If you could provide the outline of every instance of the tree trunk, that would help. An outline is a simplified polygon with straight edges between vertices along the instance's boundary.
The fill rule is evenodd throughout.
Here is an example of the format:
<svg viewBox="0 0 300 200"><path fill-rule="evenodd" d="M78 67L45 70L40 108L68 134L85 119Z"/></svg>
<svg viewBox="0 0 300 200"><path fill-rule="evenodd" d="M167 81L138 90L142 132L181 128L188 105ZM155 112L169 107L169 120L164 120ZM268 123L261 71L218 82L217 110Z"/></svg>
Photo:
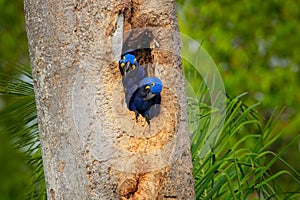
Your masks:
<svg viewBox="0 0 300 200"><path fill-rule="evenodd" d="M26 27L27 31L37 107L48 199L194 199L192 169L184 87L184 81L181 70L180 41L175 13L175 0L119 0L103 1L91 0L73 1L25 0ZM137 123L133 112L127 109L124 99L124 93L118 66L121 47L137 49L139 62L146 67L151 76L159 77L163 83L161 110L159 116L151 120L150 128L141 116Z"/></svg>

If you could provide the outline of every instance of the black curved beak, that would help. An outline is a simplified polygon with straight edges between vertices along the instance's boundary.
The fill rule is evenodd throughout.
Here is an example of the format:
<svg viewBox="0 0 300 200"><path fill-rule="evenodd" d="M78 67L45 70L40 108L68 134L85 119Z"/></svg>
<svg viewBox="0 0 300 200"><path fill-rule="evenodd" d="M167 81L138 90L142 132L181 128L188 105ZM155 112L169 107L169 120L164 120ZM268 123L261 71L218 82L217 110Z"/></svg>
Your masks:
<svg viewBox="0 0 300 200"><path fill-rule="evenodd" d="M130 70L131 66L130 67L131 63L129 62L128 61L125 65L124 70L124 74L125 74Z"/></svg>
<svg viewBox="0 0 300 200"><path fill-rule="evenodd" d="M153 94L153 93L149 91L144 99L145 100L149 100L155 96L157 95L155 94Z"/></svg>

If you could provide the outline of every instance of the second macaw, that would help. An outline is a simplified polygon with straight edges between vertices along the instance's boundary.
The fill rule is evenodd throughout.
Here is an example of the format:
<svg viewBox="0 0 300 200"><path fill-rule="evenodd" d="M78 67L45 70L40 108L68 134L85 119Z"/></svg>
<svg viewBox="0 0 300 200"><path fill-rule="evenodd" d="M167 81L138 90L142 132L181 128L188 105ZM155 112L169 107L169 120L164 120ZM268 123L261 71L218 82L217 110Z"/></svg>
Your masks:
<svg viewBox="0 0 300 200"><path fill-rule="evenodd" d="M119 68L122 76L126 75L129 71L133 70L138 67L139 67L139 65L136 56L136 52L132 49L130 49L122 53L121 58L121 60L119 62Z"/></svg>

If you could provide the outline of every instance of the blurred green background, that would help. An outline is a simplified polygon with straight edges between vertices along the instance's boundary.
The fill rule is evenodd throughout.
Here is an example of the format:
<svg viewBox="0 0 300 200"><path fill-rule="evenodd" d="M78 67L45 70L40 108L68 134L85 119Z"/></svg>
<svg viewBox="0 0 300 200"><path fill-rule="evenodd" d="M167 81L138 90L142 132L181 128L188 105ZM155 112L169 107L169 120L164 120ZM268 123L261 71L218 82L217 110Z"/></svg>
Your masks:
<svg viewBox="0 0 300 200"><path fill-rule="evenodd" d="M279 120L274 129L274 134L284 129L285 133L281 139L272 147L274 152L277 152L290 142L294 137L300 133L300 103L300 17L300 1L294 0L243 1L223 0L219 1L201 0L177 0L177 14L179 22L180 31L201 43L210 55L218 67L222 75L228 96L234 97L245 92L249 93L242 98L246 105L250 106L260 101L260 105L256 108L262 119L262 123L266 122L271 116L275 109L279 110L285 108ZM283 156L286 160L300 171L300 140L289 148ZM276 164L273 168L281 168L280 164Z"/></svg>
<svg viewBox="0 0 300 200"><path fill-rule="evenodd" d="M21 64L28 65L29 62L28 53L27 41L25 29L25 24L23 6L23 0L17 0L13 1L7 0L0 0L0 32L1 30L0 39L0 73L15 74L15 66ZM27 187L31 180L31 173L33 169L26 165L25 159L20 156L13 148L9 142L9 138L4 129L14 122L12 119L3 120L6 116L0 116L0 142L1 140L0 149L0 181L1 179L0 188L0 199L24 199L27 192ZM11 103L12 99L6 98L2 98L0 95L0 110L5 109L5 106Z"/></svg>
<svg viewBox="0 0 300 200"><path fill-rule="evenodd" d="M249 106L257 102L261 102L257 109L262 116L262 121L267 121L275 109L285 108L274 130L279 131L284 129L286 133L276 144L272 150L281 149L294 137L299 134L300 126L300 115L299 111L300 105L300 68L300 2L296 0L241 1L225 0L219 1L177 0L177 14L179 19L180 31L201 43L211 56L217 65L223 77L227 93L231 96L236 96L245 92L249 93L241 99ZM19 0L12 1L6 0L0 0L0 27L1 31L0 40L0 73L15 74L15 66L21 63L25 65L29 64L27 41L24 22L23 1ZM1 120L0 128L1 132L0 137L1 141L0 150L0 177L1 181L0 194L0 199L23 199L26 192L26 186L30 181L30 174L33 169L27 166L24 161L12 148L5 130L13 120ZM299 145L295 143L284 155L285 159L300 171ZM6 98L0 98L0 109L4 109L13 100ZM273 167L280 167L278 164Z"/></svg>

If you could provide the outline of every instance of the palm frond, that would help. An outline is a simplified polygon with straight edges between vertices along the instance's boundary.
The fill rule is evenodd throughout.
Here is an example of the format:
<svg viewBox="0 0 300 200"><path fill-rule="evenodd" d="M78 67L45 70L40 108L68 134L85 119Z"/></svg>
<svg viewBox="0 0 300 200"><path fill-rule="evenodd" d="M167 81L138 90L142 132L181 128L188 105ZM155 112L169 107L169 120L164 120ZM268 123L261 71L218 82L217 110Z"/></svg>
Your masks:
<svg viewBox="0 0 300 200"><path fill-rule="evenodd" d="M187 97L189 116L194 116L189 121L189 126L195 127L195 118L198 123L198 128L191 130L191 150L193 162L193 173L195 180L195 188L197 199L246 199L252 197L258 199L279 199L299 196L300 192L299 173L293 167L283 160L282 155L291 144L299 138L295 138L289 145L277 153L270 151L270 147L284 134L284 130L272 135L274 126L276 123L275 113L263 127L260 117L254 109L258 104L249 107L244 104L240 98L246 94L231 98L227 95L226 117L223 125L218 123L218 121L215 122L216 126L222 126L222 128L218 129L220 137L212 147L210 153L204 156L198 152L202 151L203 138L208 133L208 127L212 120L212 113L217 111L209 97L209 90L199 76L194 74L198 72L187 65L184 69L186 79L191 82L192 87L189 90L201 91L192 97ZM293 183L299 188L289 191L285 191L282 187L278 180L284 175L288 175ZM287 168L271 173L272 166L275 162L281 162ZM187 94L192 94L188 90Z"/></svg>
<svg viewBox="0 0 300 200"><path fill-rule="evenodd" d="M10 100L10 102L2 111L1 109L2 123L7 125L6 130L15 149L18 153L24 157L28 164L33 169L31 183L28 184L28 199L41 199L41 197L45 198L45 184L41 153L38 131L37 116L32 77L28 66L17 65L16 68L16 75L0 74L0 94L2 98L6 98Z"/></svg>

